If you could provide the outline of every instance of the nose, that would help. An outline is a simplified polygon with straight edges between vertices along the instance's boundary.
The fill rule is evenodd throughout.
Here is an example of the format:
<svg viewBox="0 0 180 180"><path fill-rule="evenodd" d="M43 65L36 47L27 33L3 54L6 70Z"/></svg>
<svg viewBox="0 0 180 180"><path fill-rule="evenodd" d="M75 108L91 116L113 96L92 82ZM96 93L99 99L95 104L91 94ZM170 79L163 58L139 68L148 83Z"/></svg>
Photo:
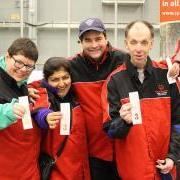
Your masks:
<svg viewBox="0 0 180 180"><path fill-rule="evenodd" d="M97 46L97 42L96 41L92 41L91 46L94 48L98 47Z"/></svg>
<svg viewBox="0 0 180 180"><path fill-rule="evenodd" d="M27 70L26 66L22 66L24 67L20 68L21 71L26 72L27 72Z"/></svg>
<svg viewBox="0 0 180 180"><path fill-rule="evenodd" d="M58 87L62 88L63 87L65 86L65 83L61 78L58 83Z"/></svg>
<svg viewBox="0 0 180 180"><path fill-rule="evenodd" d="M137 43L136 47L136 51L139 52L142 50L142 45L139 43Z"/></svg>

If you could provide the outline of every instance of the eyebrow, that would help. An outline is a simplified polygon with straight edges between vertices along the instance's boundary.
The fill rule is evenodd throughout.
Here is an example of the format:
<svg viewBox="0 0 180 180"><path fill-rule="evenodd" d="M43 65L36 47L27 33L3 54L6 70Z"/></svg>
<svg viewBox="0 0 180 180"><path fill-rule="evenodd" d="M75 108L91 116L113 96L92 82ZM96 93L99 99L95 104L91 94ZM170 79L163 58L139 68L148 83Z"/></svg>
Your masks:
<svg viewBox="0 0 180 180"><path fill-rule="evenodd" d="M13 57L14 60L19 62L25 65L26 66L32 67L35 66L35 62L34 64L26 64L21 60L17 59Z"/></svg>

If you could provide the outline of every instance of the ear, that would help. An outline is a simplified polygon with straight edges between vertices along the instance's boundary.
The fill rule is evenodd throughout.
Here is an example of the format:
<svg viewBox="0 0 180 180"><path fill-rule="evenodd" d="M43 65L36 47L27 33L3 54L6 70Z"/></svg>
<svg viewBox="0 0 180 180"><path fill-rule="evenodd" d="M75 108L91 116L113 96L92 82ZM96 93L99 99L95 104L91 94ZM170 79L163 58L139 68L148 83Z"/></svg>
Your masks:
<svg viewBox="0 0 180 180"><path fill-rule="evenodd" d="M108 43L108 41L107 34L103 34L106 42L106 46Z"/></svg>
<svg viewBox="0 0 180 180"><path fill-rule="evenodd" d="M127 40L127 39L124 40L124 44L126 48L127 49L128 49Z"/></svg>
<svg viewBox="0 0 180 180"><path fill-rule="evenodd" d="M106 36L106 45L108 45L108 40Z"/></svg>
<svg viewBox="0 0 180 180"><path fill-rule="evenodd" d="M8 51L5 56L6 58L10 58Z"/></svg>
<svg viewBox="0 0 180 180"><path fill-rule="evenodd" d="M5 61L7 62L10 58L10 56L8 52L7 52L5 56Z"/></svg>
<svg viewBox="0 0 180 180"><path fill-rule="evenodd" d="M151 42L150 47L150 51L152 48L154 43L154 39L152 39Z"/></svg>

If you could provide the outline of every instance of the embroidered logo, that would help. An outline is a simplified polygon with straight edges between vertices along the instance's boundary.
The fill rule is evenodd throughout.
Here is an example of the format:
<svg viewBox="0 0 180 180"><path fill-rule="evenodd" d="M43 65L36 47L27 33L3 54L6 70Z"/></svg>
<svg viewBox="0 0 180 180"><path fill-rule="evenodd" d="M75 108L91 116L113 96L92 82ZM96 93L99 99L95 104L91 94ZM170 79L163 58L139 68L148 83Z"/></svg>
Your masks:
<svg viewBox="0 0 180 180"><path fill-rule="evenodd" d="M157 90L154 92L159 96L166 96L168 93L168 91L163 84L159 84L158 86L157 84Z"/></svg>
<svg viewBox="0 0 180 180"><path fill-rule="evenodd" d="M93 24L94 20L92 19L88 19L86 22L87 25L90 26Z"/></svg>

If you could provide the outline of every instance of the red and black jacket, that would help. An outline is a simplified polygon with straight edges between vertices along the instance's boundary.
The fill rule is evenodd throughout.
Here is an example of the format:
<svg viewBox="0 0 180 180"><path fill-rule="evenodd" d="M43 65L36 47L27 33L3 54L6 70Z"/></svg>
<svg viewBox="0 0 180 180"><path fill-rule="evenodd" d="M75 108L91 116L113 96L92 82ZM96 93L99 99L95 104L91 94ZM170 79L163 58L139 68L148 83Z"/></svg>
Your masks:
<svg viewBox="0 0 180 180"><path fill-rule="evenodd" d="M75 91L76 95L84 113L87 125L88 141L88 145L90 157L95 157L104 160L108 161L112 161L113 157L113 153L112 142L110 138L105 134L102 128L103 122L102 110L101 101L101 93L102 87L104 82L108 76L115 68L121 64L125 53L121 51L113 49L112 47L108 46L108 50L104 54L101 62L95 64L87 57L83 55L79 54L71 60L72 75L73 81L73 87Z"/></svg>
<svg viewBox="0 0 180 180"><path fill-rule="evenodd" d="M116 160L119 174L124 179L148 179L159 178L159 176L155 166L157 159L165 159L167 156L175 161L177 160L177 151L173 138L175 132L171 132L171 142L170 139L170 130L172 125L180 124L180 96L176 84L169 85L167 81L167 67L161 64L152 61L148 58L147 64L145 68L145 78L143 83L139 82L137 69L130 63L130 58L127 54L125 63L115 70L109 77L103 89L102 100L104 111L104 128L110 137L115 138L115 148ZM124 120L120 117L119 112L122 104L129 102L129 93L134 91L138 91L140 99L142 118L143 121L141 125L134 125L134 126L126 124ZM170 142L170 148L169 145L169 140Z"/></svg>
<svg viewBox="0 0 180 180"><path fill-rule="evenodd" d="M36 81L31 84L31 86L39 91L40 98L36 100L37 107L37 111L43 108L49 108L54 111L60 111L60 103L64 103L66 102L70 103L71 107L71 129L70 134L67 139L61 154L57 159L55 166L52 171L50 179L55 180L60 180L58 179L67 180L90 180L90 176L88 160L87 138L86 133L86 126L82 110L78 103L76 102L72 91L70 90L68 94L64 98L60 98L55 91L51 91L53 90L51 86L47 86L41 81ZM66 137L60 134L60 122L55 129L49 129L43 133L42 142L42 146L41 151L46 153L50 155L55 158L58 150L64 143ZM36 109L33 110L36 112Z"/></svg>
<svg viewBox="0 0 180 180"><path fill-rule="evenodd" d="M17 121L8 127L0 131L0 149L1 147L0 154L0 179L6 179L10 180L11 179L18 180L20 179L25 180L29 179L30 180L40 180L39 173L38 164L38 160L40 145L40 133L38 128L33 121L33 128L24 130L23 127L22 120L18 119ZM13 98L17 99L21 96L28 96L28 91L26 85L17 86L17 82L4 71L0 67L0 97L0 104L10 103Z"/></svg>

